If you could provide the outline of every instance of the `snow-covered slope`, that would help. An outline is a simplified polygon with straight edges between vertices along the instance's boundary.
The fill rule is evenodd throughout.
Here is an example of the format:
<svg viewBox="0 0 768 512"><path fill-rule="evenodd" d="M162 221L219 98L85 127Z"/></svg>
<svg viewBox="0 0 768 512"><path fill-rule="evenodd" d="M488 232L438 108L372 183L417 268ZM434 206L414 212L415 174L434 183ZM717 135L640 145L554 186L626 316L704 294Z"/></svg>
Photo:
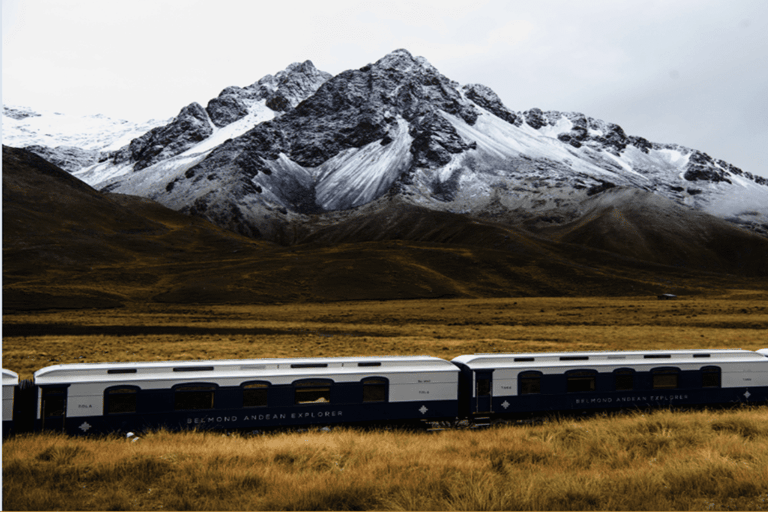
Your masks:
<svg viewBox="0 0 768 512"><path fill-rule="evenodd" d="M15 147L24 147L32 145L39 145L51 147L66 146L77 147L84 150L114 151L126 145L132 140L153 128L167 123L167 120L152 120L142 123L110 118L102 115L74 115L42 110L33 110L27 107L11 106L3 106L3 145Z"/></svg>
<svg viewBox="0 0 768 512"><path fill-rule="evenodd" d="M140 123L111 118L101 115L75 115L43 110L34 110L28 107L3 105L3 144L10 147L26 148L57 165L68 172L74 172L98 162L99 158L106 158L106 154L119 149L153 128L166 124L168 120L152 120Z"/></svg>

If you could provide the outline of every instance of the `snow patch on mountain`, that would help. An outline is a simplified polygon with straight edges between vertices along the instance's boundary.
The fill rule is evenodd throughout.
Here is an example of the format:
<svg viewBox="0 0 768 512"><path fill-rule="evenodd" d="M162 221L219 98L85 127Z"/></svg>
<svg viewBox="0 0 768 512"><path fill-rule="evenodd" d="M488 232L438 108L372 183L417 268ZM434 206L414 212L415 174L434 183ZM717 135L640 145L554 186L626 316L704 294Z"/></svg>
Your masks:
<svg viewBox="0 0 768 512"><path fill-rule="evenodd" d="M33 145L39 145L54 148L61 146L72 146L85 150L110 151L118 149L153 128L165 124L168 120L151 120L139 123L118 119L114 119L101 115L74 115L45 110L34 110L28 107L3 105L3 145L22 148Z"/></svg>

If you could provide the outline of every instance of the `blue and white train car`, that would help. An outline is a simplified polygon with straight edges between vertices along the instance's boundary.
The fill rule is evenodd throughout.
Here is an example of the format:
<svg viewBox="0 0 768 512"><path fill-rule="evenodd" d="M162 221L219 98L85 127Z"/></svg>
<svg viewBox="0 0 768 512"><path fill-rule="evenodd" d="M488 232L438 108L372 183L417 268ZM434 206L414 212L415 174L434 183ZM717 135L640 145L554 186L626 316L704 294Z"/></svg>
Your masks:
<svg viewBox="0 0 768 512"><path fill-rule="evenodd" d="M74 364L56 365L39 370L34 375L38 401L35 430L62 430L74 435L164 427L171 429L196 428L253 429L305 425L417 422L456 418L458 411L457 393L459 369L449 361L427 356L393 356L284 359Z"/></svg>
<svg viewBox="0 0 768 512"><path fill-rule="evenodd" d="M9 435L12 431L13 423L14 397L16 388L19 383L18 375L14 372L6 369L2 369L2 422L3 436Z"/></svg>
<svg viewBox="0 0 768 512"><path fill-rule="evenodd" d="M757 352L742 350L699 350L490 354L466 355L455 358L453 362L462 370L461 381L460 414L466 416L520 416L544 413L669 406L681 407L736 403L765 402L768 398L768 348Z"/></svg>

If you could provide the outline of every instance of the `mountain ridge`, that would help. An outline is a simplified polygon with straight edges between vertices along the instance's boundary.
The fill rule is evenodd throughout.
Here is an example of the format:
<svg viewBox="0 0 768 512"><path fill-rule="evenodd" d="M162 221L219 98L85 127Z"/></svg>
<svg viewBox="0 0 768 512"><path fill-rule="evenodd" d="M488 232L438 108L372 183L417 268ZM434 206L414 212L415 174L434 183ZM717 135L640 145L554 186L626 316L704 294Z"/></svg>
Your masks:
<svg viewBox="0 0 768 512"><path fill-rule="evenodd" d="M630 187L656 194L697 211L707 212L760 235L768 236L768 181L697 150L626 134L620 126L573 112L543 111L537 108L515 113L488 87L478 84L460 85L444 76L425 59L400 49L358 69L347 70L333 77L316 69L310 61L293 64L273 77L268 75L248 87L227 87L204 108L196 103L184 108L172 122L146 133L101 162L74 174L101 190L148 197L178 211L202 217L246 236L290 244L298 240L288 234L298 231L315 216L352 209L394 193L413 205L531 228L571 223L583 213L582 202L614 188Z"/></svg>

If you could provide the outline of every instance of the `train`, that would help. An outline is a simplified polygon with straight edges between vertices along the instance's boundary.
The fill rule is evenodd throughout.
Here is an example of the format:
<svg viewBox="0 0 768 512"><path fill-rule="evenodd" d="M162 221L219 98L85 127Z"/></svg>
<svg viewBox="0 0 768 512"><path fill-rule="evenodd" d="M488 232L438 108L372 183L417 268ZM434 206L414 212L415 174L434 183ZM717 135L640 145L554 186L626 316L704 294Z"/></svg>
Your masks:
<svg viewBox="0 0 768 512"><path fill-rule="evenodd" d="M33 379L20 381L16 373L3 368L3 436L29 432L56 431L75 436L148 431L159 428L244 431L331 426L468 424L477 425L539 416L666 407L683 408L768 403L768 349L753 351L739 349L530 353L462 355L450 360L427 356L348 357L60 364L35 371Z"/></svg>

